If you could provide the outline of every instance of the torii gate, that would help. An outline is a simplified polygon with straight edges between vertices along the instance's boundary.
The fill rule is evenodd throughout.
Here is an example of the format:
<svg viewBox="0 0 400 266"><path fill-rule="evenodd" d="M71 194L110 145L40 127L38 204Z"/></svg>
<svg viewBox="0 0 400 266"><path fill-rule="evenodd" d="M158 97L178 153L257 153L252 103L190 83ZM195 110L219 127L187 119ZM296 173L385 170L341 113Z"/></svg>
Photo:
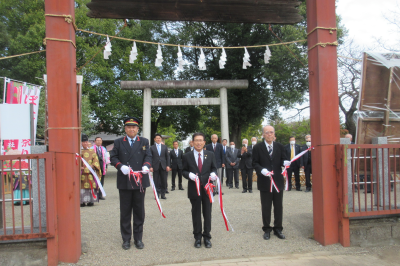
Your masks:
<svg viewBox="0 0 400 266"><path fill-rule="evenodd" d="M48 253L48 265L56 265L58 261L77 263L81 254L81 236L79 198L79 170L74 155L78 150L79 136L77 129L79 125L76 82L76 57L75 43L75 32L73 27L62 18L46 15L46 38L53 38L47 40L46 57L48 80L48 126L53 129L49 132L49 151L55 152L56 182L57 235L54 242L53 253ZM310 106L311 116L311 132L315 149L313 153L313 201L314 239L324 245L339 243L339 232L343 225L338 222L338 193L335 164L335 145L339 143L338 81L337 76L337 47L323 44L336 42L337 36L335 31L331 33L325 28L336 28L335 0L307 0L307 15L308 45ZM108 1L115 5L132 5L136 4L145 5L151 2L158 12L152 13L153 17L146 16L145 19L169 19L160 15L171 16L170 20L180 20L262 23L296 23L286 19L292 14L299 14L294 8L299 5L298 1L261 0L257 1L234 1L224 0L202 1L185 1L181 4L176 1L133 1ZM75 17L75 2L71 0L45 0L45 13L61 15L66 14ZM97 3L102 11L114 12L115 8L103 8L107 1L92 0L92 4ZM160 3L173 5L172 12L167 12L160 7ZM292 9L286 9L290 4ZM191 12L186 12L189 7ZM268 10L268 4L272 10ZM114 14L114 18L120 18Z"/></svg>
<svg viewBox="0 0 400 266"><path fill-rule="evenodd" d="M151 106L169 106L192 105L220 105L221 137L223 139L227 139L229 144L229 131L228 112L227 89L248 89L248 80L188 80L186 81L121 81L121 89L126 90L143 90L143 111L142 132L144 137L150 140L151 138ZM163 90L166 89L219 89L220 93L220 98L151 98L151 89Z"/></svg>

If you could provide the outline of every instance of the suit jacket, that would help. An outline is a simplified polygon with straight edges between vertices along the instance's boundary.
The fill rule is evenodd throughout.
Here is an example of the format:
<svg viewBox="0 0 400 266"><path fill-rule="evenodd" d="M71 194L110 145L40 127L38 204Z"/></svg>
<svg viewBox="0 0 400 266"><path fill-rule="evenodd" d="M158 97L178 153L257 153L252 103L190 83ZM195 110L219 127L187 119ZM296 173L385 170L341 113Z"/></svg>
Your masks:
<svg viewBox="0 0 400 266"><path fill-rule="evenodd" d="M197 165L195 160L193 151L183 154L183 169L182 173L184 178L188 179L188 198L194 199L200 196L198 196L195 182L189 178L189 173L191 172L195 174L197 173L200 179L201 185L203 188L207 183L211 172L217 174L217 170L215 158L214 153L210 151L204 150L203 153L203 162L202 171L200 172Z"/></svg>
<svg viewBox="0 0 400 266"><path fill-rule="evenodd" d="M173 169L182 169L183 167L182 161L183 151L180 149L178 149L178 157L176 154L174 149L170 151L171 167Z"/></svg>
<svg viewBox="0 0 400 266"><path fill-rule="evenodd" d="M213 150L213 146L211 142L210 144L206 145L206 150L213 152L214 152L216 161L217 167L217 168L221 168L223 163L224 164L225 164L225 160L223 152L223 148L222 144L218 143L216 143L216 147L215 151Z"/></svg>
<svg viewBox="0 0 400 266"><path fill-rule="evenodd" d="M154 171L158 171L160 167L164 170L166 170L167 165L169 168L170 164L170 159L168 149L169 148L165 145L161 144L161 151L159 156L156 144L153 144L150 148L150 150L152 154L152 166Z"/></svg>
<svg viewBox="0 0 400 266"><path fill-rule="evenodd" d="M232 168L236 169L239 168L240 158L239 156L241 152L241 150L237 149L231 149L230 147L228 148L227 148L225 157L226 165L226 169ZM230 163L236 163L235 166L231 166Z"/></svg>
<svg viewBox="0 0 400 266"><path fill-rule="evenodd" d="M252 145L248 145L247 148L247 152L241 154L241 150L239 150L239 152L238 157L241 158L239 166L240 169L244 169L246 168L251 169L253 168L252 163Z"/></svg>
<svg viewBox="0 0 400 266"><path fill-rule="evenodd" d="M310 152L306 152L302 157L302 166L307 166L310 160L310 164L311 162L311 157L309 155ZM302 151L309 149L308 148L307 144L306 146L305 144L302 148Z"/></svg>
<svg viewBox="0 0 400 266"><path fill-rule="evenodd" d="M261 174L261 170L265 168L269 171L274 171L274 176L273 174L274 181L280 191L284 189L284 179L281 173L282 171L283 162L287 159L284 147L281 143L273 142L273 146L272 159L270 156L264 141L257 144L253 147L252 158L253 166L256 171L257 175L257 186L260 191L270 191L270 178L265 176Z"/></svg>
<svg viewBox="0 0 400 266"><path fill-rule="evenodd" d="M190 147L188 147L185 149L185 153L186 153L190 152L192 147L188 146Z"/></svg>
<svg viewBox="0 0 400 266"><path fill-rule="evenodd" d="M302 156L294 162L291 164L291 168L298 168L302 165ZM290 160L291 152L291 146L292 145L288 144L284 146L286 147L285 148L286 156L287 157L289 161ZM296 143L294 148L295 152L295 156L301 152L301 147L297 144Z"/></svg>
<svg viewBox="0 0 400 266"><path fill-rule="evenodd" d="M149 148L149 141L145 138L137 136L135 142L132 147L131 147L127 138L123 137L119 138L114 141L114 148L110 151L111 164L118 170L117 175L117 189L140 189L132 179L122 173L120 169L123 165L129 166L135 171L142 171L142 166L146 166L151 169L152 155ZM150 185L148 175L144 174L142 180L142 186L147 187Z"/></svg>

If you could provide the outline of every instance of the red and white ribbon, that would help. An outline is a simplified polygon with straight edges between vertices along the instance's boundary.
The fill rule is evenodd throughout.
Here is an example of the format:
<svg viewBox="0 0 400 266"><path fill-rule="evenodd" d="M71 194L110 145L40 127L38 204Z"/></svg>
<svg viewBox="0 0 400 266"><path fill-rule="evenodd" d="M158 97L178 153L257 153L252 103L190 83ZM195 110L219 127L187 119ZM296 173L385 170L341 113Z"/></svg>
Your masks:
<svg viewBox="0 0 400 266"><path fill-rule="evenodd" d="M102 193L103 197L107 196L106 195L106 194L97 175L96 173L88 163L77 153L76 154L76 161L78 157L79 158L80 158L85 165L87 167L94 177L97 184L99 188Z"/></svg>
<svg viewBox="0 0 400 266"><path fill-rule="evenodd" d="M199 197L200 195L200 180L198 176L197 175L194 181L195 181L195 182L198 195Z"/></svg>
<svg viewBox="0 0 400 266"><path fill-rule="evenodd" d="M134 180L137 186L140 187L141 192L143 191L142 188L142 183L141 178L142 180L142 175L143 171L133 171L130 167L129 169L130 171L128 175L129 180L132 187L133 189L133 187L130 180L131 179L131 175Z"/></svg>
<svg viewBox="0 0 400 266"><path fill-rule="evenodd" d="M152 173L151 172L147 173L149 174L149 178L151 186L153 190L153 191L156 201L157 204L160 212L163 218L166 218L162 210L161 204L158 197L157 192L153 179Z"/></svg>
<svg viewBox="0 0 400 266"><path fill-rule="evenodd" d="M274 186L278 193L280 192L280 191L276 185L273 178L274 172L275 171L271 171L267 173L266 176L270 177L271 182L270 183L270 190L271 194Z"/></svg>
<svg viewBox="0 0 400 266"><path fill-rule="evenodd" d="M289 185L289 179L287 173L287 168L289 168L291 163L295 161L305 154L308 151L315 148L312 146L307 149L303 151L295 156L293 158L290 162L290 164L284 167L284 169L281 174L286 178L286 182L285 189L287 192Z"/></svg>
<svg viewBox="0 0 400 266"><path fill-rule="evenodd" d="M219 203L221 211L225 224L227 231L229 231L228 223L231 228L232 231L234 231L234 230L227 217L223 207L222 190L222 188L221 183L219 178L217 176L217 182L218 190L219 196L218 194Z"/></svg>
<svg viewBox="0 0 400 266"><path fill-rule="evenodd" d="M211 180L211 178L209 178L208 183L204 186L206 187L204 187L207 193L210 200L210 203L213 203L214 202L213 195L214 197L213 193L213 189L215 188L215 185L210 182Z"/></svg>

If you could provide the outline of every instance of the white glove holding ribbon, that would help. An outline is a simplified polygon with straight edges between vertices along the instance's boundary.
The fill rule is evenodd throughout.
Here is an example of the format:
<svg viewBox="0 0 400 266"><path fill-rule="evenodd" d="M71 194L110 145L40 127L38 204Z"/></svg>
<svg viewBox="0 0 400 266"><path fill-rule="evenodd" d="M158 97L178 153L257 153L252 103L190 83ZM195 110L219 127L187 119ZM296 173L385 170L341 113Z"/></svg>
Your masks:
<svg viewBox="0 0 400 266"><path fill-rule="evenodd" d="M265 168L261 170L261 174L265 176L269 176L270 177L269 173L271 172L269 171Z"/></svg>
<svg viewBox="0 0 400 266"><path fill-rule="evenodd" d="M287 160L284 161L284 166L286 167L291 165L291 162Z"/></svg>
<svg viewBox="0 0 400 266"><path fill-rule="evenodd" d="M144 174L148 174L150 171L148 167L147 166L143 166L142 169L142 173Z"/></svg>
<svg viewBox="0 0 400 266"><path fill-rule="evenodd" d="M124 175L128 175L130 172L130 168L128 166L124 165L123 166L122 165L120 169L121 171Z"/></svg>
<svg viewBox="0 0 400 266"><path fill-rule="evenodd" d="M211 172L210 175L212 181L218 180L217 179L217 177L215 173L213 172Z"/></svg>
<svg viewBox="0 0 400 266"><path fill-rule="evenodd" d="M193 181L195 181L195 180L197 177L194 173L190 172L189 174L189 178Z"/></svg>

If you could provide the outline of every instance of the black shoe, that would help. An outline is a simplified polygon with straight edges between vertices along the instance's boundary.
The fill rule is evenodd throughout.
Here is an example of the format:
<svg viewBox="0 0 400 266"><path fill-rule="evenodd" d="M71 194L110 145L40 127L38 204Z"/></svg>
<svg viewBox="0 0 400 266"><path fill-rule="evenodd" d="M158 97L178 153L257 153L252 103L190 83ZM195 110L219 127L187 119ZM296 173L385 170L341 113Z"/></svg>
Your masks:
<svg viewBox="0 0 400 266"><path fill-rule="evenodd" d="M136 240L135 239L134 244L137 249L143 249L144 247L144 245L142 241L140 240Z"/></svg>
<svg viewBox="0 0 400 266"><path fill-rule="evenodd" d="M311 192L311 188L306 188L305 192Z"/></svg>
<svg viewBox="0 0 400 266"><path fill-rule="evenodd" d="M168 199L164 196L166 195L161 195L161 199Z"/></svg>
<svg viewBox="0 0 400 266"><path fill-rule="evenodd" d="M99 200L105 200L107 199L103 197L99 197Z"/></svg>
<svg viewBox="0 0 400 266"><path fill-rule="evenodd" d="M212 194L217 195L219 194L219 193L217 191Z"/></svg>
<svg viewBox="0 0 400 266"><path fill-rule="evenodd" d="M300 188L296 188L296 191L302 191L302 189Z"/></svg>
<svg viewBox="0 0 400 266"><path fill-rule="evenodd" d="M88 206L94 206L94 203L91 202L86 205Z"/></svg>
<svg viewBox="0 0 400 266"><path fill-rule="evenodd" d="M274 235L275 235L280 239L285 239L285 237L280 230L274 230Z"/></svg>
<svg viewBox="0 0 400 266"><path fill-rule="evenodd" d="M249 193L253 193L252 189L249 189Z"/></svg>
<svg viewBox="0 0 400 266"><path fill-rule="evenodd" d="M239 189L238 185L237 187L234 188Z"/></svg>
<svg viewBox="0 0 400 266"><path fill-rule="evenodd" d="M122 245L122 247L125 251L126 250L130 249L130 241L124 241Z"/></svg>
<svg viewBox="0 0 400 266"><path fill-rule="evenodd" d="M164 192L167 194L169 194L169 191L167 190Z"/></svg>
<svg viewBox="0 0 400 266"><path fill-rule="evenodd" d="M212 246L211 241L208 239L204 239L204 243L206 248L211 248Z"/></svg>
<svg viewBox="0 0 400 266"><path fill-rule="evenodd" d="M197 248L201 248L201 240L195 240L194 247Z"/></svg>
<svg viewBox="0 0 400 266"><path fill-rule="evenodd" d="M269 240L270 238L270 232L265 232L263 236L263 237L265 240Z"/></svg>
<svg viewBox="0 0 400 266"><path fill-rule="evenodd" d="M16 206L20 206L22 204L19 202L15 202L14 205Z"/></svg>
<svg viewBox="0 0 400 266"><path fill-rule="evenodd" d="M179 190L184 190L183 187L179 187Z"/></svg>
<svg viewBox="0 0 400 266"><path fill-rule="evenodd" d="M173 187L172 186L171 191L174 191L176 189Z"/></svg>
<svg viewBox="0 0 400 266"><path fill-rule="evenodd" d="M245 189L241 192L243 193L247 193L247 190Z"/></svg>
<svg viewBox="0 0 400 266"><path fill-rule="evenodd" d="M233 186L229 186L229 189L233 189Z"/></svg>
<svg viewBox="0 0 400 266"><path fill-rule="evenodd" d="M81 206L79 207L83 207L87 206L83 203L79 205Z"/></svg>

